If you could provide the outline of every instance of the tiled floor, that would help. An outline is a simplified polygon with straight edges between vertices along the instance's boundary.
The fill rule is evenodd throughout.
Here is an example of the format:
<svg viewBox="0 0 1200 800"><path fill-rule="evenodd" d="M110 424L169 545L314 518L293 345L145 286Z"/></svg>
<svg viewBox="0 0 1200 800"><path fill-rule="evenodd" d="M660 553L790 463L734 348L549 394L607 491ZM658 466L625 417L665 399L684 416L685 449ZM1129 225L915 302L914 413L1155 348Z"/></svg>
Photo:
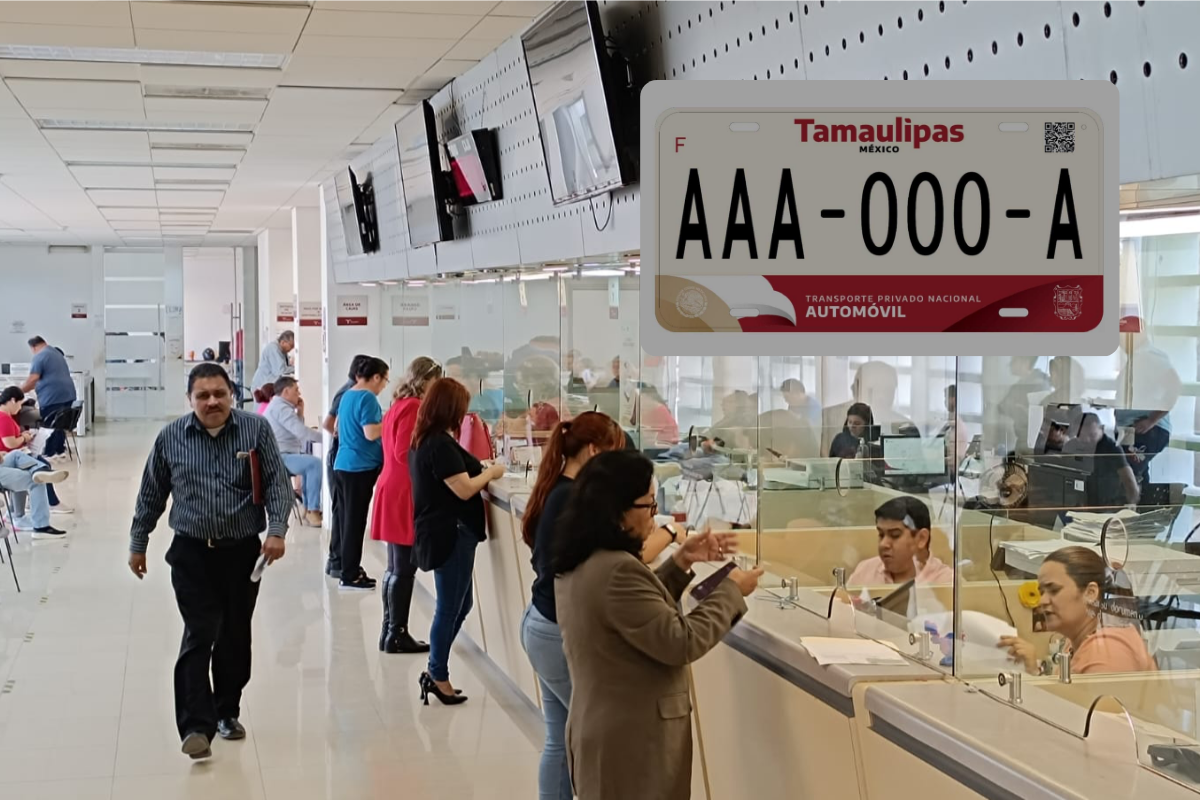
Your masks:
<svg viewBox="0 0 1200 800"><path fill-rule="evenodd" d="M64 486L63 497L78 509L76 515L54 519L72 532L68 542L33 542L22 533L14 559L24 592L16 593L7 564L0 571L0 797L28 800L173 800L177 798L291 800L530 798L536 796L536 765L541 733L539 716L487 667L478 652L460 646L454 661L455 683L472 697L462 707L420 706L415 680L425 664L422 656L384 656L376 651L380 613L379 594L343 594L322 575L324 536L313 528L292 529L286 558L266 572L255 621L254 676L243 703L248 739L235 743L216 741L213 760L196 764L181 754L173 722L171 676L181 628L163 556L171 533L163 527L152 538L149 576L140 584L127 570L127 533L142 463L158 425L112 423L83 440L83 463ZM427 632L429 599L418 590L412 627ZM382 548L369 542L366 563L371 574L381 573Z"/></svg>

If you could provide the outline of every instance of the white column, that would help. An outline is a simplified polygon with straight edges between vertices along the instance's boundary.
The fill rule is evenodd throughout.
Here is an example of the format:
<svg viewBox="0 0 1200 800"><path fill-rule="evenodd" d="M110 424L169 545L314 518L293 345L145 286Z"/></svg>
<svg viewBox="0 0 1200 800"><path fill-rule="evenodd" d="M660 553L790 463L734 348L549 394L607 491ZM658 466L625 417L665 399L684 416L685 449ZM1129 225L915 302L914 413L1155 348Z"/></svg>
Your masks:
<svg viewBox="0 0 1200 800"><path fill-rule="evenodd" d="M268 228L258 235L259 263L259 336L261 343L273 340L286 330L295 330L295 322L280 321L278 313L280 303L295 304L295 297L292 231L290 227L284 228Z"/></svg>
<svg viewBox="0 0 1200 800"><path fill-rule="evenodd" d="M320 424L327 410L331 394L324 391L323 327L304 325L299 313L305 304L322 303L322 266L324 246L321 232L322 216L318 207L296 207L292 209L291 240L291 292L297 306L296 347L293 357L302 394L306 401L306 423L311 426Z"/></svg>

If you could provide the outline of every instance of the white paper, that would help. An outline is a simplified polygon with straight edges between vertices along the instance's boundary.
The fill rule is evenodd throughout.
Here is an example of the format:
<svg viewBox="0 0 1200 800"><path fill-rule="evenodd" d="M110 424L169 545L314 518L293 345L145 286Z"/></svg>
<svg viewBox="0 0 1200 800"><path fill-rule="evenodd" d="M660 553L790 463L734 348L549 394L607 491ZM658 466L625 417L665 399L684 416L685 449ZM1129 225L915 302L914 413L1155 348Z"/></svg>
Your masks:
<svg viewBox="0 0 1200 800"><path fill-rule="evenodd" d="M851 664L884 666L888 665L905 666L908 662L899 652L885 644L873 640L823 637L802 637L799 642L817 662L823 666L834 664Z"/></svg>
<svg viewBox="0 0 1200 800"><path fill-rule="evenodd" d="M29 452L34 455L41 455L44 451L45 446L48 439L55 431L49 428L39 428L36 432L34 438L28 446Z"/></svg>

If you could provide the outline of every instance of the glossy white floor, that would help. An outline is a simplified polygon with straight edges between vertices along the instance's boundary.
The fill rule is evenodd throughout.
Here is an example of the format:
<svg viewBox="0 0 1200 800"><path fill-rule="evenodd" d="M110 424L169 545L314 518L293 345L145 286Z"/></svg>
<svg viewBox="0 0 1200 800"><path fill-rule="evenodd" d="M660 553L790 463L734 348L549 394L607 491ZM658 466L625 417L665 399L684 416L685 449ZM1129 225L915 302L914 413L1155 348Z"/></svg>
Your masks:
<svg viewBox="0 0 1200 800"><path fill-rule="evenodd" d="M250 734L244 742L215 742L212 761L196 763L181 754L173 722L171 673L182 629L163 557L171 535L165 520L151 542L150 575L140 584L126 569L127 534L141 467L158 425L112 423L82 441L83 463L64 486L63 497L78 511L54 520L72 533L67 542L33 542L22 533L14 558L23 593L16 593L7 564L0 573L0 797L33 800L173 800L177 798L295 800L534 798L541 731L539 715L500 681L471 647L457 647L452 663L453 679L472 699L460 707L420 706L416 678L424 667L423 656L385 656L376 651L381 610L378 592L343 594L322 573L326 532L304 527L290 531L287 557L266 572L255 619L254 676L244 699L242 719ZM419 588L411 626L423 634L428 631L430 601ZM381 573L382 548L368 541L365 564L372 575Z"/></svg>

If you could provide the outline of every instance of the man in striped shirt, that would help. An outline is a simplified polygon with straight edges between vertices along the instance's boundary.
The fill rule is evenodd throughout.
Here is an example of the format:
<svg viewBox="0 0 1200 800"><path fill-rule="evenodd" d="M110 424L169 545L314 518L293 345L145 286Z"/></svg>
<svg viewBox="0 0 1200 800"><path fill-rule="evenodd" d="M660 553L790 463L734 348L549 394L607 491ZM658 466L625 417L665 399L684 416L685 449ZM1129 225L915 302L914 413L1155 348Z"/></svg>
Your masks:
<svg viewBox="0 0 1200 800"><path fill-rule="evenodd" d="M188 394L193 412L169 424L159 433L145 467L131 530L129 567L140 580L147 572L146 552L149 539L166 507L168 496L174 499L168 523L175 533L166 557L185 630L174 674L176 718L183 752L194 759L210 758L212 738L242 739L246 733L239 721L241 695L251 673L251 622L259 587L254 571L260 555L267 565L282 557L292 499L290 482L268 422L256 415L233 409L233 386L222 366L208 363L196 366L189 375ZM258 537L266 529L265 541Z"/></svg>

